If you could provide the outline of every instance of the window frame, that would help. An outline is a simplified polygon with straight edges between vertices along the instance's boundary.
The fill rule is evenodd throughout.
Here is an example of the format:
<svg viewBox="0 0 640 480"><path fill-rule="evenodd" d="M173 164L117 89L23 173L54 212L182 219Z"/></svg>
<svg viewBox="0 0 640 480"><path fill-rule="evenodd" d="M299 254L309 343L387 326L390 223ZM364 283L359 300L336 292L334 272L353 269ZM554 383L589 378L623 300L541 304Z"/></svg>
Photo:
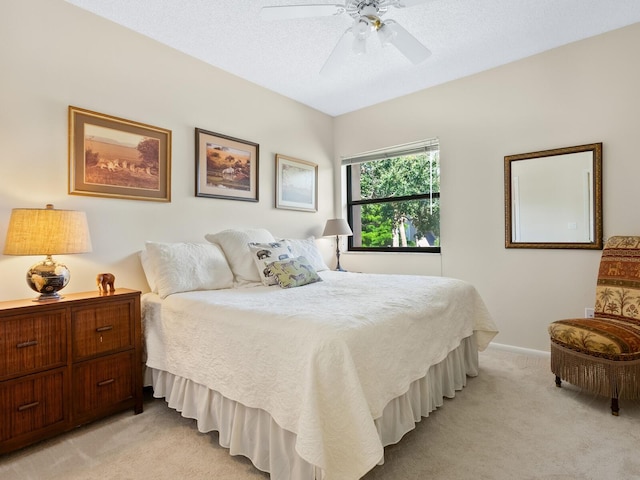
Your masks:
<svg viewBox="0 0 640 480"><path fill-rule="evenodd" d="M383 160L382 157L391 158L399 157L415 153L416 146L405 146L403 147L395 147L385 154L381 151L381 158L364 160L366 158L377 157L376 152L348 158L342 160L342 165L346 167L346 180L347 220L353 232L354 230L354 208L363 205L419 200L427 200L440 199L440 191L402 196L370 199L353 200L353 178L352 167L356 167L361 163ZM353 236L348 236L347 250L351 252L424 253L441 253L441 246L417 247L360 247L354 246ZM440 150L438 139L421 142L425 150ZM433 148L434 144L438 148Z"/></svg>

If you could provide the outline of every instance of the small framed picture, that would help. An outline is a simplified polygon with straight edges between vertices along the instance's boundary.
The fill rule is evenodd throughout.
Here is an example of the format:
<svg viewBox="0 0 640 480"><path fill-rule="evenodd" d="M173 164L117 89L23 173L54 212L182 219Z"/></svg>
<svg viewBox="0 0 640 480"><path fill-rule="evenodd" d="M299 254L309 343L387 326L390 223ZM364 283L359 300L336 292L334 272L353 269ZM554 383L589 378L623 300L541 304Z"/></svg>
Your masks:
<svg viewBox="0 0 640 480"><path fill-rule="evenodd" d="M259 144L196 128L196 196L225 199L258 202L259 186L258 180L259 168Z"/></svg>
<svg viewBox="0 0 640 480"><path fill-rule="evenodd" d="M317 164L279 154L276 154L276 208L316 212L317 210L317 203L318 181L317 174L318 168Z"/></svg>
<svg viewBox="0 0 640 480"><path fill-rule="evenodd" d="M145 124L69 106L69 194L167 202L171 201L171 131Z"/></svg>

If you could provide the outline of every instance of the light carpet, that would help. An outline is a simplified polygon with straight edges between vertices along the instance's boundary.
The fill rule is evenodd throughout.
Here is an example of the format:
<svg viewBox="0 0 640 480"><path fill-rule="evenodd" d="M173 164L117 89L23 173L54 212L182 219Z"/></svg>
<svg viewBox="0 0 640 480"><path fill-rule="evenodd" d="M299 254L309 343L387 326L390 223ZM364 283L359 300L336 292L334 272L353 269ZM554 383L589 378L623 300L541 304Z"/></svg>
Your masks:
<svg viewBox="0 0 640 480"><path fill-rule="evenodd" d="M530 356L490 348L480 355L480 376L469 379L467 386L439 409L423 420L397 444L385 448L385 463L367 474L363 480L397 480L428 479L465 480L470 479L505 480L587 480L640 479L640 402L621 401L620 417L611 416L608 399L587 394L565 383L560 390L555 385L546 357ZM268 475L259 471L246 458L230 456L227 450L218 445L216 433L202 434L197 431L195 421L183 418L163 401L147 395L142 415L125 412L12 454L0 456L0 479L5 480L57 480L218 479L233 480L268 479Z"/></svg>

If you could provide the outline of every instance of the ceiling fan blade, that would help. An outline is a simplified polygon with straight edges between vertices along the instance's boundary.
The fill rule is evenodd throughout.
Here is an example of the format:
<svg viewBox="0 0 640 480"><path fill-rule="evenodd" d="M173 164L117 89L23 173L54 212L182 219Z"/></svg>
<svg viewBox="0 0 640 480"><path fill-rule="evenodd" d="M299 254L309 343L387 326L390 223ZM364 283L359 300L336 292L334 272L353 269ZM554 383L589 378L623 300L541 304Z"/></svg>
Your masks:
<svg viewBox="0 0 640 480"><path fill-rule="evenodd" d="M352 28L348 28L342 36L325 62L319 73L324 76L332 76L340 67L346 63L350 52L354 46Z"/></svg>
<svg viewBox="0 0 640 480"><path fill-rule="evenodd" d="M399 24L392 20L387 20L378 32L384 45L388 43L393 45L406 57L415 65L427 59L432 54L424 45Z"/></svg>
<svg viewBox="0 0 640 480"><path fill-rule="evenodd" d="M366 54L366 36L354 36L352 47L352 52L356 55L362 55Z"/></svg>
<svg viewBox="0 0 640 480"><path fill-rule="evenodd" d="M428 2L432 0L390 0L388 3L389 6L392 6L398 8L406 8L427 3Z"/></svg>
<svg viewBox="0 0 640 480"><path fill-rule="evenodd" d="M309 5L295 5L273 6L266 6L261 8L260 13L261 18L265 20L274 20L298 18L304 18L320 16L328 16L337 15L345 12L345 8L344 4L311 4Z"/></svg>

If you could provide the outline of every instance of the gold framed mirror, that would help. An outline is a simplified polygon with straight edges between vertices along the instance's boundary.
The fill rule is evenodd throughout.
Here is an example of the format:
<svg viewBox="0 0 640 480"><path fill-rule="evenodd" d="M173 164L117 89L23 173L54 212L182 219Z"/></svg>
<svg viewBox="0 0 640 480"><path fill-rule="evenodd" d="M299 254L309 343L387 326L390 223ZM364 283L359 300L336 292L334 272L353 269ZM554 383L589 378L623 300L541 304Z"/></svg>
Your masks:
<svg viewBox="0 0 640 480"><path fill-rule="evenodd" d="M514 155L504 156L505 188L505 248L514 248L603 249L602 204L602 142L585 145Z"/></svg>

